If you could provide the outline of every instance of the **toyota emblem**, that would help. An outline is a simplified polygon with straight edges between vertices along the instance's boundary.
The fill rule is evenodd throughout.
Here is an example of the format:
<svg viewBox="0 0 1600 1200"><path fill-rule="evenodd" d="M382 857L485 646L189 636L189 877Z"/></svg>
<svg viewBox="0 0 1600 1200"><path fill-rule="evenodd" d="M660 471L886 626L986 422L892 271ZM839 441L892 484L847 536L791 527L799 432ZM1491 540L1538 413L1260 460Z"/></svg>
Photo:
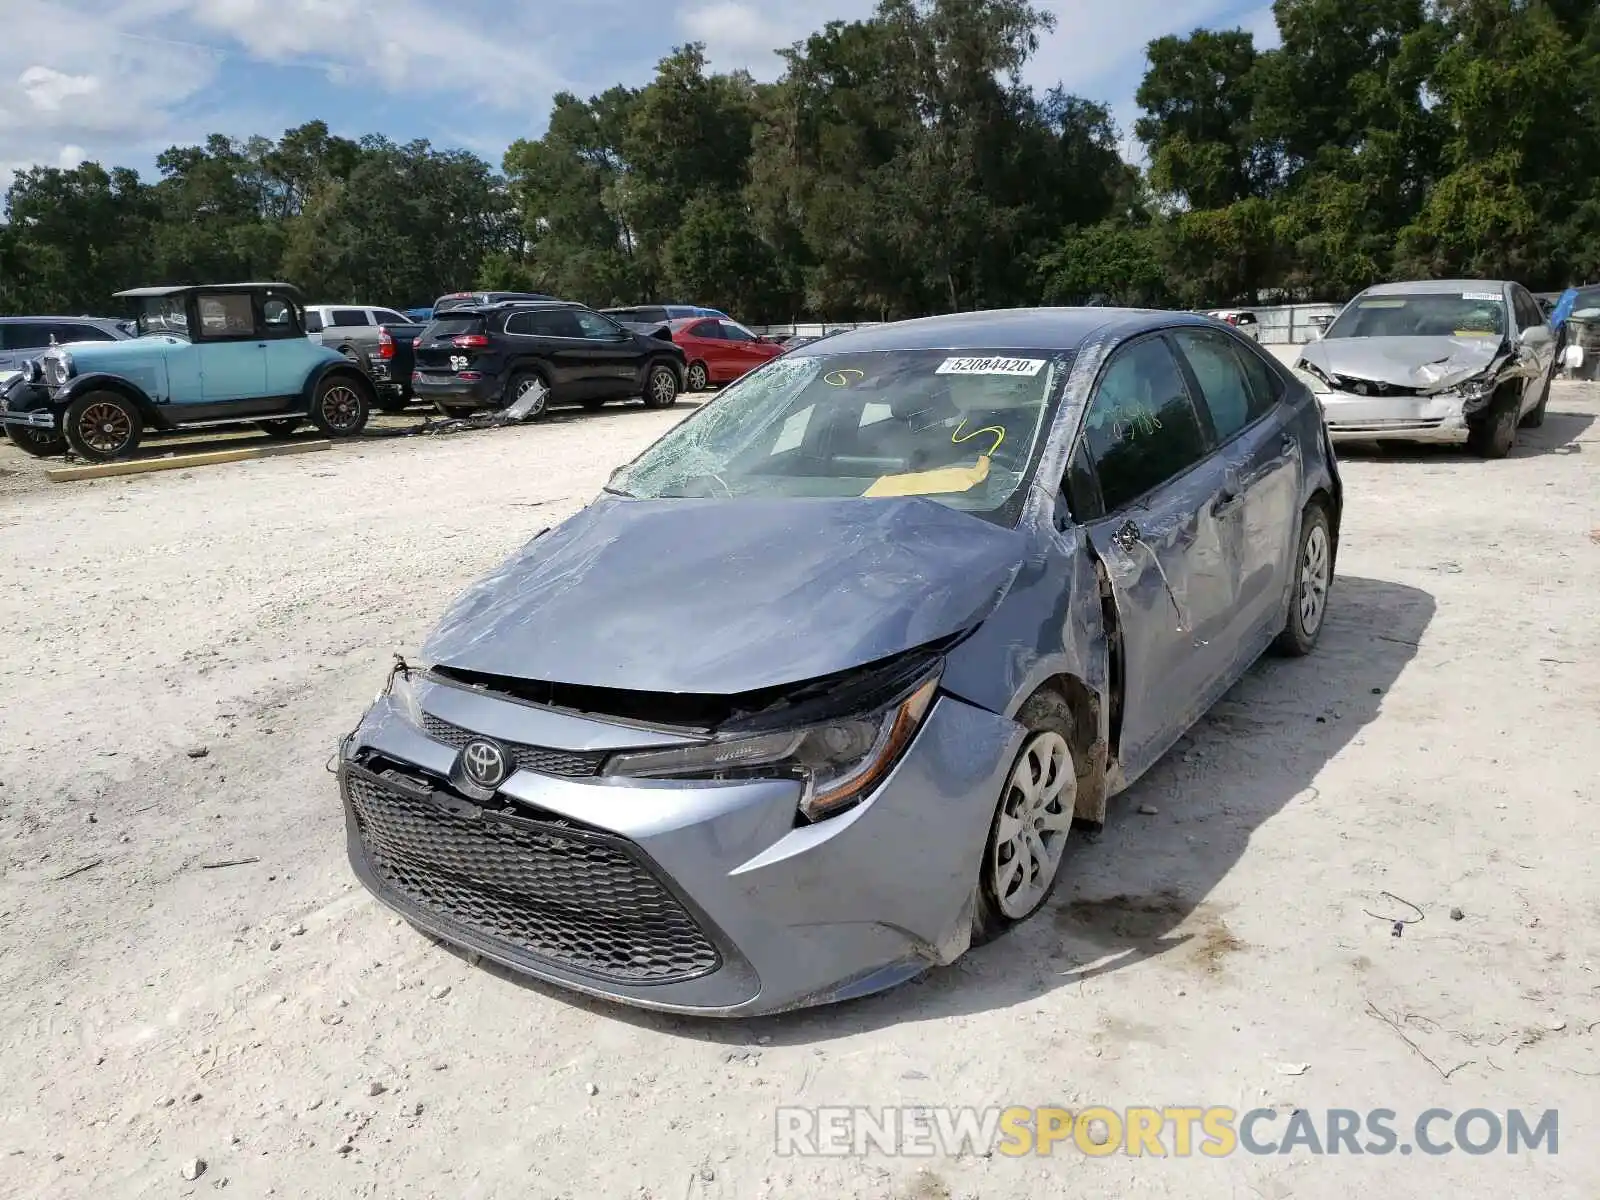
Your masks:
<svg viewBox="0 0 1600 1200"><path fill-rule="evenodd" d="M474 784L487 789L497 788L504 780L508 773L507 759L504 750L494 742L483 739L474 739L466 744L461 753L461 762L466 777Z"/></svg>

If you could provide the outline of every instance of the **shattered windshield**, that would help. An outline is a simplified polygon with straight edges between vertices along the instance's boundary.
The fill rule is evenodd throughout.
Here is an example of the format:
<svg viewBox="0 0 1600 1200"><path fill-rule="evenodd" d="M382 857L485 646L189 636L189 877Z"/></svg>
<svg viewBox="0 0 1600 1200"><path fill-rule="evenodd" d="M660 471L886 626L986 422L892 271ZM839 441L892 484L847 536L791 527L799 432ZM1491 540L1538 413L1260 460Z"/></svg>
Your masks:
<svg viewBox="0 0 1600 1200"><path fill-rule="evenodd" d="M1057 351L952 352L943 350L801 355L776 358L729 389L613 476L610 489L639 498L738 497L923 497L1006 524L1012 523L1070 356Z"/></svg>
<svg viewBox="0 0 1600 1200"><path fill-rule="evenodd" d="M1506 326L1505 302L1499 291L1481 291L1403 295L1379 295L1357 298L1326 331L1324 339L1366 337L1430 337L1503 336Z"/></svg>
<svg viewBox="0 0 1600 1200"><path fill-rule="evenodd" d="M174 335L187 337L189 332L185 298L182 294L162 297L147 297L142 300L137 320L138 331L141 336L158 335Z"/></svg>

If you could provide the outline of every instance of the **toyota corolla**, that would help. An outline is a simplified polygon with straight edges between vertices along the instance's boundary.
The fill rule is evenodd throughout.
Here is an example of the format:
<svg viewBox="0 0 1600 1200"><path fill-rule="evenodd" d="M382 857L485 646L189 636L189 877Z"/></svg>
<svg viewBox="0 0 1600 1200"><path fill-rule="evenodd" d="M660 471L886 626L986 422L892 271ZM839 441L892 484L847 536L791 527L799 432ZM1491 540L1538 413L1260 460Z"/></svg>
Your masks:
<svg viewBox="0 0 1600 1200"><path fill-rule="evenodd" d="M418 927L528 975L639 1006L722 1017L776 1011L875 993L945 963L1033 915L1050 900L1073 829L1104 822L1108 799L1140 777L1266 649L1310 653L1325 622L1342 509L1340 477L1314 396L1295 376L1234 331L1189 314L1082 309L960 314L845 332L772 361L725 391L616 473L596 502L528 545L454 603L412 664L401 664L338 755L350 858L364 885Z"/></svg>

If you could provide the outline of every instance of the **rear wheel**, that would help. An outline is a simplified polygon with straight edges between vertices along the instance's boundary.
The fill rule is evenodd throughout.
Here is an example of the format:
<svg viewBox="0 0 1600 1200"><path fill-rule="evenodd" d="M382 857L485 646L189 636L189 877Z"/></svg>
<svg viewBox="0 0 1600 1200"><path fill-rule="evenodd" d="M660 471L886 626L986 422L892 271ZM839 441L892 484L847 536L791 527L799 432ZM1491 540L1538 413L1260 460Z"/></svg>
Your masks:
<svg viewBox="0 0 1600 1200"><path fill-rule="evenodd" d="M678 396L678 378L676 372L665 363L655 363L648 369L642 398L646 407L656 409L670 407L676 403Z"/></svg>
<svg viewBox="0 0 1600 1200"><path fill-rule="evenodd" d="M1314 648L1324 623L1333 570L1333 552L1331 530L1327 515L1319 504L1313 503L1303 513L1295 570L1294 584L1286 623L1274 642L1274 648L1280 653L1293 657L1306 656Z"/></svg>
<svg viewBox="0 0 1600 1200"><path fill-rule="evenodd" d="M137 448L143 432L143 418L133 403L116 392L92 392L74 401L67 410L63 426L66 439L72 450L81 457L91 462L104 462L128 456Z"/></svg>
<svg viewBox="0 0 1600 1200"><path fill-rule="evenodd" d="M995 813L980 869L972 942L977 945L991 940L1032 916L1046 903L1058 882L1060 865L1073 820L1077 793L1077 774L1072 752L1073 716L1066 699L1053 690L1036 692L1020 709L1015 719L1029 731L1008 776Z"/></svg>
<svg viewBox="0 0 1600 1200"><path fill-rule="evenodd" d="M6 430L7 435L12 442L27 454L37 457L53 457L65 454L68 447L66 439L54 430L17 426L9 426Z"/></svg>
<svg viewBox="0 0 1600 1200"><path fill-rule="evenodd" d="M368 385L344 372L325 377L317 384L311 408L311 419L320 431L330 437L349 437L359 434L367 422L370 412L371 397Z"/></svg>
<svg viewBox="0 0 1600 1200"><path fill-rule="evenodd" d="M704 362L694 362L689 365L686 375L686 385L685 390L690 393L696 393L708 390L709 386L708 368Z"/></svg>
<svg viewBox="0 0 1600 1200"><path fill-rule="evenodd" d="M276 439L285 439L293 436L302 424L301 418L286 418L281 419L257 422L257 426L270 437Z"/></svg>
<svg viewBox="0 0 1600 1200"><path fill-rule="evenodd" d="M531 421L541 417L548 408L550 389L541 376L532 371L515 374L508 383L504 396L505 407L510 408L521 403L528 405L520 418L525 421Z"/></svg>

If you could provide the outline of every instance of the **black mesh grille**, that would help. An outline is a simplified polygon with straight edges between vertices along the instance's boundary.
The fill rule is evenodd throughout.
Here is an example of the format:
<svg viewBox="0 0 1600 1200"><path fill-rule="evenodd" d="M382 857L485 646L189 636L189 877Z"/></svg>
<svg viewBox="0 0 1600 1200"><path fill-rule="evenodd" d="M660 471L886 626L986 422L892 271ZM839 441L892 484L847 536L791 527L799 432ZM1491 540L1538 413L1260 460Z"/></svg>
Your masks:
<svg viewBox="0 0 1600 1200"><path fill-rule="evenodd" d="M480 931L559 965L609 980L637 984L672 982L707 974L720 964L718 953L687 911L624 843L554 823L523 821L514 826L488 817L478 820L449 814L433 802L352 772L346 778L346 792L367 857L385 883L408 899L471 930Z"/></svg>
<svg viewBox="0 0 1600 1200"><path fill-rule="evenodd" d="M1419 394L1419 389L1408 386L1335 375L1332 381L1340 390L1357 394L1385 397L1398 396L1413 396Z"/></svg>
<svg viewBox="0 0 1600 1200"><path fill-rule="evenodd" d="M518 768L549 775L569 777L584 777L597 775L606 756L605 752L571 751L525 745L506 743L507 748ZM459 750L477 734L424 712L422 725L429 737Z"/></svg>

